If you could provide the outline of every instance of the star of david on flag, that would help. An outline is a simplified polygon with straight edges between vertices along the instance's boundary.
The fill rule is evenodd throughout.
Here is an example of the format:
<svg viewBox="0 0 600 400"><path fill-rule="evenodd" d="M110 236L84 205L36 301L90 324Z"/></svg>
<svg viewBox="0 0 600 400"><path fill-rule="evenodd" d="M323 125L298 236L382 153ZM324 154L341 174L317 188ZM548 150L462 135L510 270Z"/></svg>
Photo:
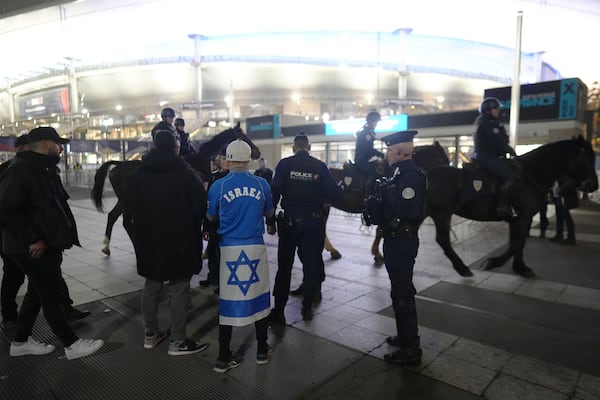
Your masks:
<svg viewBox="0 0 600 400"><path fill-rule="evenodd" d="M260 262L260 258L251 260L243 249L235 261L226 261L226 265L231 273L227 282L228 285L238 286L244 295L246 296L251 285L260 281L257 271L258 266ZM240 268L246 266L248 268Z"/></svg>

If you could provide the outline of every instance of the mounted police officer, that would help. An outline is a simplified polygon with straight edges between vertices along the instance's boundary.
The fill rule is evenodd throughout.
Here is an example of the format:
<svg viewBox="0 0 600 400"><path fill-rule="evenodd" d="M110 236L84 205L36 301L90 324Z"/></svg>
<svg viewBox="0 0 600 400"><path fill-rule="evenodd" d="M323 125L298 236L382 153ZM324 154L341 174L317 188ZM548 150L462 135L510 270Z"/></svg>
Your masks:
<svg viewBox="0 0 600 400"><path fill-rule="evenodd" d="M499 123L498 119L500 115L501 105L497 98L486 98L481 104L479 110L480 114L475 121L473 134L474 148L472 158L476 160L489 172L498 178L502 184L498 194L497 215L500 218L513 217L513 211L510 205L510 198L516 185L517 176L503 159L507 153L513 156L517 156L514 150L509 144L509 138L503 125Z"/></svg>
<svg viewBox="0 0 600 400"><path fill-rule="evenodd" d="M355 152L355 163L358 170L368 177L365 189L366 194L370 193L376 176L377 175L373 163L373 159L383 159L384 155L379 151L374 149L374 141L376 138L375 129L381 118L380 113L372 111L367 114L365 125L356 133Z"/></svg>
<svg viewBox="0 0 600 400"><path fill-rule="evenodd" d="M185 122L183 118L176 118L174 123L176 131L179 136L180 142L180 151L179 156L182 157L188 156L193 154L196 152L189 140L189 133L185 132Z"/></svg>
<svg viewBox="0 0 600 400"><path fill-rule="evenodd" d="M289 296L291 273L296 250L303 265L304 283L302 310L303 320L312 320L312 303L320 288L321 282L324 275L322 259L326 221L323 207L325 199L338 200L343 196L341 189L337 186L325 163L309 155L310 147L309 140L305 134L299 134L294 139L293 146L294 156L282 159L276 166L273 180L271 184L274 206L280 201L285 214L278 217L279 238L278 251L278 269L273 290L275 305L270 318L272 323L285 324L284 309Z"/></svg>
<svg viewBox="0 0 600 400"><path fill-rule="evenodd" d="M175 136L178 141L180 141L177 131L173 125L173 122L176 114L174 109L169 107L165 107L161 112L161 121L152 128L151 134L153 142L157 132L162 130L171 131Z"/></svg>
<svg viewBox="0 0 600 400"><path fill-rule="evenodd" d="M387 343L399 348L391 353L384 356L385 361L395 364L414 366L420 364L422 354L418 332L415 298L416 291L412 282L413 269L419 246L418 229L424 217L424 202L426 186L426 178L424 172L412 160L414 131L401 131L382 138L388 147L386 158L394 173L375 191L381 194L379 210L369 210L380 215L380 220L376 222L382 230L384 241L383 247L385 264L391 283L391 295L398 335L386 338Z"/></svg>

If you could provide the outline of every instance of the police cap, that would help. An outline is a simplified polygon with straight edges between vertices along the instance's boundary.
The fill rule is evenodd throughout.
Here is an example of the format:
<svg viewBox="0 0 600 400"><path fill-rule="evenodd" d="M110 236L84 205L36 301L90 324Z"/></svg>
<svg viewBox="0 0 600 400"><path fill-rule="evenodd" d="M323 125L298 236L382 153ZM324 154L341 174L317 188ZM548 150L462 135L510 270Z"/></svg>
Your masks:
<svg viewBox="0 0 600 400"><path fill-rule="evenodd" d="M400 143L408 142L412 142L415 135L417 135L418 131L410 130L406 131L400 131L386 136L381 139L387 146L391 146Z"/></svg>

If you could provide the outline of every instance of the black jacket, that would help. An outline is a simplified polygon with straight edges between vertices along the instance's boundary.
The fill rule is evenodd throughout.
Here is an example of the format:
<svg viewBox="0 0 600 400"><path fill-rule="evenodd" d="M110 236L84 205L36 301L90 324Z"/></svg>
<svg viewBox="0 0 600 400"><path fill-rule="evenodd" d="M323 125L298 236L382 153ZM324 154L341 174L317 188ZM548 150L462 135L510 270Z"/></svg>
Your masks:
<svg viewBox="0 0 600 400"><path fill-rule="evenodd" d="M163 150L153 149L143 159L140 167L133 176L133 208L134 246L136 254L138 274L157 282L189 278L201 270L203 245L201 229L207 206L207 196L200 176L183 159Z"/></svg>
<svg viewBox="0 0 600 400"><path fill-rule="evenodd" d="M509 137L504 126L499 123L498 120L487 114L482 114L476 119L473 134L474 148L472 158L477 159L478 156L485 157L485 156L500 157L504 157L508 153L516 155L514 150L509 144Z"/></svg>
<svg viewBox="0 0 600 400"><path fill-rule="evenodd" d="M29 245L41 240L50 248L59 249L66 249L76 245L80 245L77 232L76 223L67 201L69 197L61 183L55 160L46 155L30 151L24 151L17 154L0 178L0 225L2 229L2 249L5 254L26 254L29 250Z"/></svg>

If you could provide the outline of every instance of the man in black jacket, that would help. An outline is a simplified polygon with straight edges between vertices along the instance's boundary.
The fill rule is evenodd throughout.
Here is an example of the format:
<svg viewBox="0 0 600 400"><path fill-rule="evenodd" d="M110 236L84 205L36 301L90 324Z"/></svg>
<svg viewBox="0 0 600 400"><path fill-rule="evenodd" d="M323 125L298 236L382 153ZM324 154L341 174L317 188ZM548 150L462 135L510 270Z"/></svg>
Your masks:
<svg viewBox="0 0 600 400"><path fill-rule="evenodd" d="M2 229L2 249L5 255L11 258L25 273L29 279L28 289L22 304L17 321L16 330L10 349L10 356L41 355L53 352L54 346L38 342L31 337L32 329L40 309L42 307L49 326L65 347L66 359L74 359L92 354L103 345L103 340L79 339L69 325L62 306L62 277L60 268L63 250L79 244L75 220L67 202L68 196L61 183L57 166L63 146L69 140L61 138L52 127L39 127L29 131L29 140L30 150L19 153L4 173L0 182L0 225Z"/></svg>
<svg viewBox="0 0 600 400"><path fill-rule="evenodd" d="M192 354L205 350L209 344L192 341L186 337L186 321L189 289L191 276L200 272L202 262L201 258L203 245L201 226L207 207L207 195L200 177L183 159L178 158L179 143L171 131L160 131L155 134L154 142L155 148L145 156L133 179L133 216L134 242L138 274L146 278L142 296L145 331L144 349L152 349L166 338L168 332L160 329L157 317L159 298L164 282L168 281L170 290L171 338L168 354L173 356Z"/></svg>
<svg viewBox="0 0 600 400"><path fill-rule="evenodd" d="M3 261L3 271L2 282L0 288L0 305L2 317L2 324L6 331L12 334L16 326L16 322L18 313L18 307L16 299L19 290L25 280L25 273L13 262L11 258L6 256L0 249L0 255ZM80 311L72 306L73 302L70 297L67 285L63 278L61 280L61 286L63 290L63 305L66 316L69 321L75 321L87 317L92 312L88 311ZM17 154L23 151L29 150L29 145L28 134L23 134L15 139L14 147ZM0 165L0 177L5 170L10 166L12 160L8 160Z"/></svg>

